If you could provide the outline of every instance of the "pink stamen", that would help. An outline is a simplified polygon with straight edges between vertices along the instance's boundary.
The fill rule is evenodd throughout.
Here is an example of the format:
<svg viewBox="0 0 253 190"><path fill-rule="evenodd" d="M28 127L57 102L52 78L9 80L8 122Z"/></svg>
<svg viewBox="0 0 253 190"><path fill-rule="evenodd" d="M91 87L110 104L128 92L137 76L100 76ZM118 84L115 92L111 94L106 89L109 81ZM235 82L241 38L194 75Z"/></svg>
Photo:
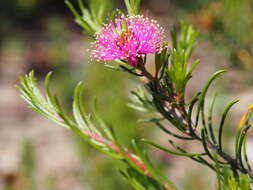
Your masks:
<svg viewBox="0 0 253 190"><path fill-rule="evenodd" d="M163 39L164 32L162 28L153 20L143 16L139 15L135 16L122 17L116 18L114 23L111 22L103 27L96 35L96 40L93 45L94 49L92 51L92 57L97 60L104 61L121 60L125 60L134 67L136 67L138 58L144 55L149 54L153 54L159 52L161 48Z"/></svg>

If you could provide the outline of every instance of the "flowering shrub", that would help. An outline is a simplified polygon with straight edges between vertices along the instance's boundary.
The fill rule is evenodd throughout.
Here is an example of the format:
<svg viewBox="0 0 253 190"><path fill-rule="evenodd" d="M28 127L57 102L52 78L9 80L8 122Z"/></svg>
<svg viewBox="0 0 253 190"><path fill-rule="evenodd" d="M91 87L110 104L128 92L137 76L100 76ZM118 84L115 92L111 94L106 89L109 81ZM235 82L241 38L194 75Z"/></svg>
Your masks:
<svg viewBox="0 0 253 190"><path fill-rule="evenodd" d="M80 15L70 2L66 2L76 17L76 22L84 28L91 36L95 36L92 53L93 58L102 61L112 61L104 65L116 70L127 72L137 77L141 77L144 82L145 89L140 88L131 94L137 98L130 106L139 111L155 113L147 122L152 123L168 135L171 148L164 147L148 139L133 139L132 143L134 152L130 152L124 145L120 144L112 129L106 125L95 108L93 114L85 113L83 99L83 84L79 83L75 88L73 106L73 118L69 117L63 110L57 98L53 96L48 86L51 73L48 74L45 80L46 96L42 94L38 88L33 72L21 78L21 84L18 88L23 98L29 103L33 110L64 127L70 129L100 151L116 159L122 160L126 165L125 170L121 172L131 186L138 190L168 190L177 189L175 185L154 166L145 150L140 147L140 143L146 143L170 154L187 157L196 162L208 167L217 174L217 180L216 189L250 190L250 182L253 176L247 155L246 145L247 133L251 126L250 120L253 110L251 105L241 120L235 142L235 156L225 151L223 145L224 124L229 111L237 101L232 101L224 110L216 133L214 129L214 124L212 120L215 98L210 104L208 113L206 113L206 95L210 86L225 70L218 71L211 76L202 90L189 101L185 100L186 87L199 61L193 61L190 65L190 58L196 43L198 32L192 25L181 24L179 30L173 29L171 33L172 41L172 48L163 41L163 30L155 21L140 15L139 10L140 0L125 0L129 16L117 11L116 17L114 12L106 25L102 25L100 16L95 14L94 10L83 7L82 0L78 0L82 14ZM173 139L191 142L195 141L203 147L203 152L191 153L179 146ZM146 66L147 54L155 54L154 73L149 72ZM177 132L165 126L163 121L168 121L173 125Z"/></svg>

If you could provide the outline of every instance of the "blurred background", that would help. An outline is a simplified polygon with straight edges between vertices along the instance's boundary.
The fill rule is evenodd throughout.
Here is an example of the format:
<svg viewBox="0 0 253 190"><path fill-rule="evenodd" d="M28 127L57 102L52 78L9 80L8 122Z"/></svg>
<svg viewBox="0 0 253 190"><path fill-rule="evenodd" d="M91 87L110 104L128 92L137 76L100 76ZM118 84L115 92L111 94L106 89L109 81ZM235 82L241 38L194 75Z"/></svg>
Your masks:
<svg viewBox="0 0 253 190"><path fill-rule="evenodd" d="M122 165L96 151L70 132L32 112L20 97L15 87L19 82L19 77L30 71L34 70L40 84L48 71L54 72L51 82L51 88L60 98L66 109L70 111L73 90L78 81L83 80L86 85L85 101L88 111L94 96L98 97L99 109L107 123L111 124L121 142L131 149L130 139L136 137L145 137L153 139L166 146L167 137L149 124L138 123L137 120L144 117L127 106L130 98L129 91L135 89L139 84L138 80L125 73L112 71L105 67L100 63L91 63L89 51L91 39L74 23L74 18L62 0L0 0L0 87L1 91L0 100L0 190L118 190L131 189L125 182L119 172ZM253 103L253 0L143 0L141 8L143 13L156 19L165 28L168 40L171 27L182 20L196 25L201 31L199 42L193 57L201 59L201 64L195 73L188 89L189 97L198 91L211 73L218 69L228 68L230 72L218 82L212 90L210 97L216 92L220 92L216 106L217 111L214 118L219 122L219 115L223 110L226 103L233 99L241 99L240 103L235 107L226 124L227 136L227 148L231 147L238 121L249 104ZM181 189L193 190L198 189L213 189L210 184L215 180L214 174L206 168L200 166L185 158L180 158L155 150L151 149L150 153L155 162ZM108 0L113 7L125 9L123 0ZM185 144L178 142L191 151L196 151L200 147L196 144ZM249 137L249 146L253 144ZM252 152L250 152L251 160L253 159Z"/></svg>

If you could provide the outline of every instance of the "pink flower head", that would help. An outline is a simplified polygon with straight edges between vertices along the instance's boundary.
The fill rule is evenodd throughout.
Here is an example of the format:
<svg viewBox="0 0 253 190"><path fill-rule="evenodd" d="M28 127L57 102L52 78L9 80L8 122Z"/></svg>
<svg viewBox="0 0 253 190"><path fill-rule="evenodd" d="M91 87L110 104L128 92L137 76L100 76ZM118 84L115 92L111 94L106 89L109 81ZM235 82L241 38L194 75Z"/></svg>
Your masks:
<svg viewBox="0 0 253 190"><path fill-rule="evenodd" d="M155 21L143 16L138 15L136 16L129 16L125 17L123 16L115 19L115 23L111 22L103 27L96 35L96 40L94 43L94 49L92 52L92 57L97 60L105 61L120 60L127 60L130 65L136 68L138 61L138 57L148 54L153 54L159 52L161 48L163 37L164 31Z"/></svg>

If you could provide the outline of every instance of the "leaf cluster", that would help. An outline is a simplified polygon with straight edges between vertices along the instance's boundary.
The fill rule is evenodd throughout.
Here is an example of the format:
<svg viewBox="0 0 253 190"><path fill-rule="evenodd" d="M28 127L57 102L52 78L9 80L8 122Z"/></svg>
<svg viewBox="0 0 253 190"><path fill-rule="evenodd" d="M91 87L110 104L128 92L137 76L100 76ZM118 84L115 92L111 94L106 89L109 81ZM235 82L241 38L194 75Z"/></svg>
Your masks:
<svg viewBox="0 0 253 190"><path fill-rule="evenodd" d="M248 159L246 147L246 141L247 133L251 126L250 120L252 113L252 107L249 107L248 112L243 116L236 134L235 145L235 156L224 151L223 141L225 122L230 110L239 100L234 100L226 106L220 118L220 122L216 123L212 118L215 106L216 95L209 104L207 112L206 105L207 93L214 81L218 79L227 70L220 70L214 73L207 81L203 88L187 103L185 99L185 90L188 82L199 61L194 61L190 64L191 60L190 57L195 46L198 33L192 25L181 24L178 32L174 29L171 34L172 36L173 46L164 50L156 55L155 59L156 65L156 72L155 76L150 77L150 75L146 74L147 70L142 70L143 75L150 80L145 85L148 94L152 97L136 91L134 94L140 101L135 107L139 110L147 110L147 105L152 108L149 110L156 110L162 117L155 117L149 120L169 136L172 137L168 141L172 148L164 147L156 143L146 139L141 141L171 154L188 157L193 160L208 167L217 173L216 164L218 162L220 168L228 167L233 171L235 178L239 179L240 175L246 174L252 178L252 171ZM187 141L197 141L203 146L203 152L195 153L190 153L175 143L174 138ZM165 126L163 121L168 121L176 128L178 133ZM148 98L140 98L140 93L142 97L150 97Z"/></svg>
<svg viewBox="0 0 253 190"><path fill-rule="evenodd" d="M123 146L119 144L111 127L105 124L97 110L96 100L94 104L93 114L87 114L84 108L83 95L84 86L81 82L76 86L74 94L72 107L73 113L73 119L66 114L64 112L56 96L52 95L48 85L51 76L51 72L47 76L44 83L45 91L45 95L40 91L38 85L34 76L34 72L30 72L29 75L20 78L21 86L17 88L21 92L21 97L30 105L31 109L60 125L70 130L75 134L78 135L95 148L115 159L118 159L126 163L127 169L121 172L132 185L137 189L165 189L168 187L173 187L174 185L156 169L150 160L146 152L141 149L133 139L132 144L136 154L130 152ZM138 179L134 178L138 176Z"/></svg>
<svg viewBox="0 0 253 190"><path fill-rule="evenodd" d="M106 18L108 12L112 9L112 5L111 1L107 0L99 1L101 0L89 0L88 6L85 6L83 0L78 0L78 3L80 11L77 10L74 6L69 0L65 0L66 5L67 5L75 17L75 19L76 23L82 27L89 35L93 36L97 30L98 31L100 29Z"/></svg>

